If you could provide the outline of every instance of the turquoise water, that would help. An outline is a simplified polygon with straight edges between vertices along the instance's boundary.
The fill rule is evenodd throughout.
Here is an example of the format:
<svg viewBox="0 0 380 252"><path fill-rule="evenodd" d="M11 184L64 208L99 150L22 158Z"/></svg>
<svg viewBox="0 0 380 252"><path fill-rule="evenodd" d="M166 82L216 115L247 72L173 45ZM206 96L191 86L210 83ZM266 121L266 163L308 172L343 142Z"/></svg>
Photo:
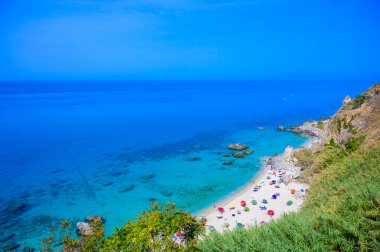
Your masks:
<svg viewBox="0 0 380 252"><path fill-rule="evenodd" d="M249 82L225 81L169 82L138 82L0 82L0 110L1 114L0 135L0 235L1 247L13 243L38 248L40 239L49 234L48 228L67 218L75 222L89 215L102 215L106 220L107 233L111 233L113 226L121 226L126 220L135 218L136 214L147 208L153 199L163 203L173 200L181 208L195 212L213 203L245 183L260 170L260 158L282 152L289 145L298 146L304 142L305 138L274 130L279 125L288 126L298 124L306 120L330 116L336 111L346 94L353 96L363 91L368 86L368 82ZM222 154L229 153L226 147L235 141L249 144L255 153L243 159L225 158ZM232 166L221 165L230 159L235 161ZM258 130L259 125L266 130Z"/></svg>

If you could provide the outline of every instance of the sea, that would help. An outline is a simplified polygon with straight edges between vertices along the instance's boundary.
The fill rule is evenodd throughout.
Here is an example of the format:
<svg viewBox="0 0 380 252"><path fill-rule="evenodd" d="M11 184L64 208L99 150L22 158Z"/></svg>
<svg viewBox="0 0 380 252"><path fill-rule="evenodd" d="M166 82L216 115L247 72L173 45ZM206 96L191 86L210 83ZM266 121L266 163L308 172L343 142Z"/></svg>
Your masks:
<svg viewBox="0 0 380 252"><path fill-rule="evenodd" d="M291 127L307 120L327 118L337 111L346 95L354 96L364 91L372 82L366 81L172 81L32 81L0 82L0 249L9 246L21 250L27 247L38 250L41 246L41 239L48 237L64 218L75 224L91 215L103 216L107 235L111 234L115 227L120 227L129 220L134 220L139 213L149 208L153 200L162 203L175 202L177 207L195 214L245 185L262 167L262 158L283 152L287 146L299 147L308 139L295 134L277 131L277 126ZM226 147L232 143L248 144L255 153L240 159L225 155L231 153ZM224 165L229 161L233 161L233 165ZM61 248L57 241L55 249Z"/></svg>

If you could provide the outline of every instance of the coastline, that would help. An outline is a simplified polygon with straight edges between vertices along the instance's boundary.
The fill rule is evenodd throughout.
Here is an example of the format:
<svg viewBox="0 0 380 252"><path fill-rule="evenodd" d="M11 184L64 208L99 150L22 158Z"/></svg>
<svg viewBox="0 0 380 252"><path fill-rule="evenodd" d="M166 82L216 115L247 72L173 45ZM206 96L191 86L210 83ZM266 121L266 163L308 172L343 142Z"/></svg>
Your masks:
<svg viewBox="0 0 380 252"><path fill-rule="evenodd" d="M252 185L256 183L262 179L266 177L265 176L270 169L264 163L271 157L263 157L262 160L262 164L259 169L261 169L256 174L252 176L250 180L242 186L231 192L224 197L218 201L215 202L215 206L221 205L225 205L237 198L238 198L248 191ZM193 215L197 216L206 216L210 214L215 211L215 209L213 205L210 205L198 211Z"/></svg>
<svg viewBox="0 0 380 252"><path fill-rule="evenodd" d="M298 211L302 206L308 190L308 185L296 181L300 174L300 168L295 165L297 161L293 156L294 152L302 148L312 148L320 143L322 135L322 130L316 127L316 121L307 121L302 124L303 125L287 130L307 137L309 138L299 147L295 149L289 146L280 154L276 156L262 158L262 165L259 172L254 175L245 185L235 190L214 204L207 207L195 213L195 215L207 219L206 226L210 230L214 230L221 232L238 227L255 226L266 223L279 218L286 213ZM246 202L249 209L248 212L241 204L242 199ZM276 215L269 215L266 209L274 209ZM275 186L270 183L274 179L281 183ZM278 198L274 200L271 199L273 194L279 194ZM261 198L268 199L268 203L262 204ZM252 199L257 201L256 205L251 204ZM224 210L223 212L217 211L221 206ZM252 189L258 187L258 192ZM286 204L290 201L292 201L291 205ZM281 182L277 180L281 178ZM263 206L265 210L261 209Z"/></svg>

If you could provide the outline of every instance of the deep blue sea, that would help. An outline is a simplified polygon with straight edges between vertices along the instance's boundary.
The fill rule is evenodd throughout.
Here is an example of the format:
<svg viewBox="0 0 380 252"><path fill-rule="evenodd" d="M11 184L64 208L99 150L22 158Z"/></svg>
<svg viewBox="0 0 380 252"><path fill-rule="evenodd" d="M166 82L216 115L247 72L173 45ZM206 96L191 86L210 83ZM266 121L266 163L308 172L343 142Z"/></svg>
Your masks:
<svg viewBox="0 0 380 252"><path fill-rule="evenodd" d="M372 83L365 81L156 81L110 82L103 81L69 82L0 82L0 248L13 243L38 248L40 239L49 235L49 227L55 226L61 219L68 219L74 222L82 220L89 215L100 215L105 218L108 233L150 206L150 201L155 200L163 203L173 201L182 209L187 209L194 213L220 199L227 194L244 185L261 167L260 158L282 152L289 145L298 146L305 142L305 138L289 133L275 131L278 125L295 125L307 120L331 116L338 109L346 95L354 96L364 91ZM255 152L243 159L236 160L232 166L221 165L232 159L221 155L228 152L227 145L237 142L248 143ZM262 131L256 127L266 127Z"/></svg>

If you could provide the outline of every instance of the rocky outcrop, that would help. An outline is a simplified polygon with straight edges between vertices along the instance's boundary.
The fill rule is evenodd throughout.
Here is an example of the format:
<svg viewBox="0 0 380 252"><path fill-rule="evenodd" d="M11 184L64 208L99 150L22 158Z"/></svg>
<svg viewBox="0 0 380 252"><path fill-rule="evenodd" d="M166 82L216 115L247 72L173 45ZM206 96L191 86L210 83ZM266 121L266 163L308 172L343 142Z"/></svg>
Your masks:
<svg viewBox="0 0 380 252"><path fill-rule="evenodd" d="M329 121L326 126L322 138L322 143L327 144L333 142L343 148L349 148L353 141L360 141L360 149L366 149L372 146L379 141L380 137L380 84L375 84L365 92L350 100L345 98L342 106L337 112Z"/></svg>
<svg viewBox="0 0 380 252"><path fill-rule="evenodd" d="M244 154L241 152L237 152L233 154L233 157L238 158L244 158Z"/></svg>
<svg viewBox="0 0 380 252"><path fill-rule="evenodd" d="M284 131L287 129L285 127L281 125L282 126L278 126L277 129L279 131Z"/></svg>
<svg viewBox="0 0 380 252"><path fill-rule="evenodd" d="M89 223L83 222L78 222L76 225L79 231L79 234L83 236L88 236L93 234L93 232L92 228Z"/></svg>
<svg viewBox="0 0 380 252"><path fill-rule="evenodd" d="M228 149L233 150L240 151L245 150L249 148L249 146L244 144L238 143L234 143L236 144L230 144L228 147Z"/></svg>
<svg viewBox="0 0 380 252"><path fill-rule="evenodd" d="M304 136L312 138L316 137L320 137L322 136L325 125L328 123L328 120L321 121L309 120L310 121L306 121L299 126L292 127L287 131L291 132L296 133L301 135Z"/></svg>
<svg viewBox="0 0 380 252"><path fill-rule="evenodd" d="M351 100L350 95L349 97L348 95L344 98L342 106L343 105L348 104Z"/></svg>

